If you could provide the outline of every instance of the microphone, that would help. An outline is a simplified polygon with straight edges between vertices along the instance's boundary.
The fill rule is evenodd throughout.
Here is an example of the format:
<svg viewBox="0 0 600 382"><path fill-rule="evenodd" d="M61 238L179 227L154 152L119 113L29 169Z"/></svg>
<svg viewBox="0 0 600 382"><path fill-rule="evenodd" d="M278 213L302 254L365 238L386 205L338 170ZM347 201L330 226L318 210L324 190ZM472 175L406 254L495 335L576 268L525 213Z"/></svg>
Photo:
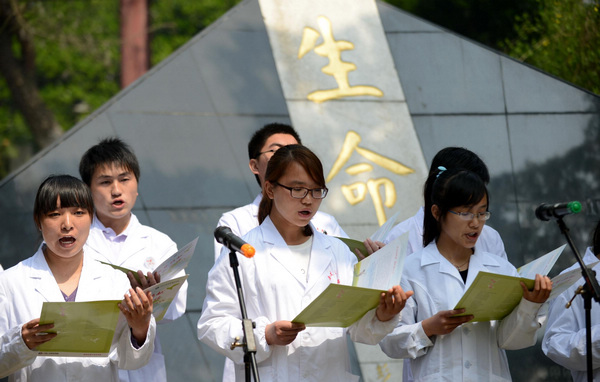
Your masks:
<svg viewBox="0 0 600 382"><path fill-rule="evenodd" d="M244 241L233 233L229 227L225 226L221 226L215 229L214 234L216 240L232 251L236 251L248 258L252 258L255 254L255 249L249 244Z"/></svg>
<svg viewBox="0 0 600 382"><path fill-rule="evenodd" d="M537 218L543 221L548 221L552 219L558 219L563 217L567 215L579 213L582 209L581 203L577 201L573 201L569 202L560 203L552 204L542 204L537 207L535 211L535 214Z"/></svg>

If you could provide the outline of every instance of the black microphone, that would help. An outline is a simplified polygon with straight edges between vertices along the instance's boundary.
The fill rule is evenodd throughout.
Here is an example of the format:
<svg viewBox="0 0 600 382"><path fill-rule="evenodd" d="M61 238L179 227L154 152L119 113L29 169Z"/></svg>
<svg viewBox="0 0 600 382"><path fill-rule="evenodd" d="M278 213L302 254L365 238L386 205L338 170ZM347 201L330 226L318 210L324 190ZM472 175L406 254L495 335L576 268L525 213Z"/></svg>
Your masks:
<svg viewBox="0 0 600 382"><path fill-rule="evenodd" d="M239 237L234 234L229 227L225 226L221 226L215 229L214 234L216 240L232 251L236 251L249 258L253 257L255 254L255 249L249 244L244 241Z"/></svg>
<svg viewBox="0 0 600 382"><path fill-rule="evenodd" d="M552 204L542 204L536 208L535 213L537 218L543 221L548 221L552 219L557 219L561 218L566 215L575 214L580 212L582 208L581 203L577 201L573 201L569 202L560 203Z"/></svg>

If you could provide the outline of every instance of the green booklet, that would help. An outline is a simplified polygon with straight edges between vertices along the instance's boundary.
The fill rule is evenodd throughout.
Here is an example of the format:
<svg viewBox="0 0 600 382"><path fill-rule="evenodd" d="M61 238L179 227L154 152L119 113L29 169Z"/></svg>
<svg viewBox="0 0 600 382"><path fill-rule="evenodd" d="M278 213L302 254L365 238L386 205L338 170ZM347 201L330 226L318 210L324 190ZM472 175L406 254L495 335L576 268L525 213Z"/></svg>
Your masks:
<svg viewBox="0 0 600 382"><path fill-rule="evenodd" d="M120 311L117 305L121 300L110 300L108 301L76 302L44 302L40 318L40 325L54 322L54 328L47 332L58 333L55 338L37 347L38 355L43 356L103 357L108 356L119 317Z"/></svg>
<svg viewBox="0 0 600 382"><path fill-rule="evenodd" d="M160 275L161 281L171 280L173 277L187 266L195 250L198 239L198 237L194 239L194 240L187 244L159 265L154 271ZM137 271L109 263L101 261L101 263L112 267L125 273L131 272L139 283L141 282Z"/></svg>
<svg viewBox="0 0 600 382"><path fill-rule="evenodd" d="M296 322L303 323L307 326L318 327L348 327L358 320L366 313L378 305L382 290L377 290L338 284L330 284L318 297L297 316L291 321Z"/></svg>
<svg viewBox="0 0 600 382"><path fill-rule="evenodd" d="M162 320L167 310L181 287L188 277L190 275L186 275L159 283L147 288L143 291L149 291L152 293L153 301L153 314L156 321Z"/></svg>
<svg viewBox="0 0 600 382"><path fill-rule="evenodd" d="M393 227L399 215L399 211L391 217L368 238L374 241L384 241ZM361 241L354 239L338 237L336 237L347 245L353 254L356 254L356 250L357 248L364 257L368 257L369 255L363 241Z"/></svg>
<svg viewBox="0 0 600 382"><path fill-rule="evenodd" d="M355 265L354 270L353 285L331 284L299 314L291 321L303 323L307 326L318 327L348 327L365 315L364 314L378 305L381 294L394 285L399 285L405 258L408 239L408 234L406 233Z"/></svg>
<svg viewBox="0 0 600 382"><path fill-rule="evenodd" d="M534 280L486 272L479 272L473 283L465 293L454 309L466 308L466 312L459 315L474 315L474 319L470 322L500 320L509 314L519 303L523 294L520 281L524 281L529 289L533 288L534 284Z"/></svg>
<svg viewBox="0 0 600 382"><path fill-rule="evenodd" d="M503 319L519 304L523 295L523 291L520 283L522 280L531 291L534 285L535 274L547 275L563 251L566 245L564 245L519 268L518 272L521 277L509 276L486 272L479 272L471 285L457 304L454 309L466 308L466 312L460 315L474 315L474 319L470 322L497 320ZM556 297L576 281L571 273L563 275L559 275L552 279L553 289L549 299Z"/></svg>

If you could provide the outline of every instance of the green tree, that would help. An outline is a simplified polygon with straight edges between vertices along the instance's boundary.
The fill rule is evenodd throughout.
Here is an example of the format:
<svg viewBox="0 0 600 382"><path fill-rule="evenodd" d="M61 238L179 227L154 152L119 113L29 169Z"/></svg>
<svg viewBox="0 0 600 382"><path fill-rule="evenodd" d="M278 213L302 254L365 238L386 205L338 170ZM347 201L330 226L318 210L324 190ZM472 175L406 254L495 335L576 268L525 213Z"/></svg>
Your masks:
<svg viewBox="0 0 600 382"><path fill-rule="evenodd" d="M517 34L515 38L505 40L502 45L506 52L520 61L528 63L600 95L600 2L596 1L572 0L536 0L539 4L539 11L536 18L526 14L521 15L516 18L515 30Z"/></svg>
<svg viewBox="0 0 600 382"><path fill-rule="evenodd" d="M538 4L536 0L414 0L384 0L387 2L415 15L488 46L498 49L505 39L514 37L516 33L513 27L515 21L515 17L523 15L536 15Z"/></svg>
<svg viewBox="0 0 600 382"><path fill-rule="evenodd" d="M106 102L120 90L120 56L119 1L93 0L0 0L0 178L37 151ZM241 0L171 0L167 1L149 0L150 23L149 27L151 65L157 64ZM14 86L9 83L16 77L3 69L8 58L12 58L14 72L23 73L29 94L39 94L38 109L39 119L52 127L51 133L46 140L24 110L32 107L26 102L32 100L32 96L15 96ZM45 113L39 112L43 108Z"/></svg>

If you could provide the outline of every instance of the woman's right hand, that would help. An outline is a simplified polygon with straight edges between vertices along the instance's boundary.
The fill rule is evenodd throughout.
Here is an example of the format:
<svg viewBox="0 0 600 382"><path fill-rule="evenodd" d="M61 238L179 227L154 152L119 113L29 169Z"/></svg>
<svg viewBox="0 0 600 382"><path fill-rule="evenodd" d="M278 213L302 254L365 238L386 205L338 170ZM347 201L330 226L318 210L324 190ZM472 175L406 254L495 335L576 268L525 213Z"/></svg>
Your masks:
<svg viewBox="0 0 600 382"><path fill-rule="evenodd" d="M456 310L452 310L440 311L433 316L422 321L422 327L428 337L436 335L442 335L450 333L459 326L473 319L474 315L456 316L458 314L464 313L466 309L458 309Z"/></svg>
<svg viewBox="0 0 600 382"><path fill-rule="evenodd" d="M276 321L266 326L265 331L265 337L268 345L287 345L294 341L298 333L306 328L304 324L299 323L295 323L288 321Z"/></svg>
<svg viewBox="0 0 600 382"><path fill-rule="evenodd" d="M21 333L23 340L27 347L31 350L44 343L49 341L58 335L55 333L43 333L46 331L54 327L54 323L39 325L40 318L37 318L26 323L22 326Z"/></svg>

